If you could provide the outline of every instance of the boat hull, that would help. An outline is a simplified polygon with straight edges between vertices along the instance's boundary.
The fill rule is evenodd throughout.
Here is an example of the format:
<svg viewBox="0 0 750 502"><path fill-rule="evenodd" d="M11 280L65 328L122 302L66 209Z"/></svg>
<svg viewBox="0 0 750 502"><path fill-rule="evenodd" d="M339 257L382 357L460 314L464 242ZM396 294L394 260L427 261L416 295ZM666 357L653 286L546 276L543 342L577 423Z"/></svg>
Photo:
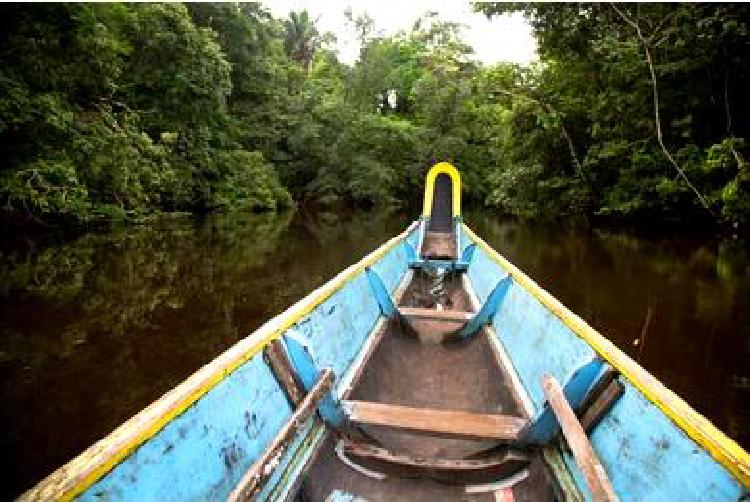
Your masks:
<svg viewBox="0 0 750 502"><path fill-rule="evenodd" d="M25 500L53 500L79 498L86 500L224 500L293 412L281 388L260 353L264 346L293 329L309 339L320 365L332 367L336 376L335 393L340 395L349 383L356 367L355 361L382 317L379 306L371 291L365 271L369 267L376 271L392 294L408 273L407 242L416 245L415 224L257 330L79 456L55 472L21 497ZM260 498L283 498L292 486L296 476L323 436L323 425L315 418L302 431L279 463Z"/></svg>
<svg viewBox="0 0 750 502"><path fill-rule="evenodd" d="M260 351L272 341L294 331L310 343L317 367L331 367L336 377L333 395L339 399L351 389L384 329L383 307L368 278L367 268L373 270L396 301L410 280L413 261L420 244L420 222L416 222L405 231L253 333L94 446L21 497L30 500L81 498L87 500L224 500L294 412L291 405ZM748 482L748 458L745 452L625 355L459 223L457 238L458 254L469 259L462 281L477 310L502 278L510 275L512 281L483 331L497 351L529 417L536 417L546 406L541 380L546 373L564 382L574 371L598 354L619 370L624 393L589 436L620 500L738 500ZM262 500L283 500L298 487L304 471L326 440L328 429L316 416L305 424L276 463L258 498ZM561 457L556 473L565 470L572 478L573 489L590 498L583 476L561 442L550 447ZM471 244L476 246L472 253L464 253Z"/></svg>
<svg viewBox="0 0 750 502"><path fill-rule="evenodd" d="M529 399L527 405L534 415L542 410L546 402L541 383L542 376L548 374L563 381L579 367L596 356L601 356L622 373L619 379L624 385L624 394L591 433L590 439L621 500L738 500L743 491L741 477L746 476L747 454L612 344L567 309L463 226L462 242L479 243L467 272L467 278L480 303L490 293L498 277L510 273L514 280L492 320L493 332L512 364L519 382ZM564 459L579 488L590 498L582 476L571 454L565 451ZM711 455L708 445L721 453L727 463L736 466L734 472ZM684 429L676 423L675 418L683 419Z"/></svg>

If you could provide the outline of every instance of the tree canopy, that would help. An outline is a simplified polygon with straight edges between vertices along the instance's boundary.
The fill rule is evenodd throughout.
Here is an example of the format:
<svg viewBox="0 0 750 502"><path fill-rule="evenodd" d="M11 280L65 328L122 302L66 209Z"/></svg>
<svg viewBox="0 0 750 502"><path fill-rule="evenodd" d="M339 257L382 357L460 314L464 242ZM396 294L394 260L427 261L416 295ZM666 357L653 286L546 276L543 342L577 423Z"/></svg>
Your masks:
<svg viewBox="0 0 750 502"><path fill-rule="evenodd" d="M524 113L513 113L512 128L531 145L513 142L507 150L511 164L525 169L501 169L489 200L512 210L538 210L540 200L552 203L551 211L574 210L631 217L658 216L691 220L700 219L747 226L750 215L750 174L745 156L750 114L746 92L750 62L747 57L749 9L745 4L574 4L494 3L475 6L489 16L520 11L529 19L538 40L540 63L525 74L512 92L516 105L525 107ZM545 192L522 190L531 185Z"/></svg>
<svg viewBox="0 0 750 502"><path fill-rule="evenodd" d="M362 43L359 60L351 66L338 61L330 34L320 32L309 12L293 12L285 19L275 19L259 4L5 4L0 7L0 195L5 216L22 220L135 218L162 211L273 210L297 204L401 205L417 200L426 168L437 160L453 161L462 171L466 201L518 215L607 215L622 218L655 217L736 225L750 225L750 174L745 160L748 129L748 7L738 4L477 4L475 8L489 16L520 11L529 19L538 42L539 61L527 67L506 63L486 66L474 60L471 49L462 39L461 26L427 13L410 30L386 37L375 34L371 18L348 16Z"/></svg>

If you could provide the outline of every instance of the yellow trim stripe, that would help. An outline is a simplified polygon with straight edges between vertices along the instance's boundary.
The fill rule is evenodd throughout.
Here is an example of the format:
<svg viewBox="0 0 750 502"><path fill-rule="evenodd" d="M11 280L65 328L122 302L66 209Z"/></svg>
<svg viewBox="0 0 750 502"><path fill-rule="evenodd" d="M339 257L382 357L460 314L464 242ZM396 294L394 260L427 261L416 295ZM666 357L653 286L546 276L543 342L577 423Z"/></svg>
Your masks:
<svg viewBox="0 0 750 502"><path fill-rule="evenodd" d="M19 500L71 500L85 491L164 427L257 353L266 345L311 312L365 269L378 261L403 240L416 228L416 221L403 232L390 240L355 264L348 267L327 283L317 289L285 311L272 319L199 370L183 382L62 467L55 471L33 488L22 495Z"/></svg>
<svg viewBox="0 0 750 502"><path fill-rule="evenodd" d="M461 215L461 179L460 174L454 166L446 162L440 162L432 167L429 171L426 178L422 216L426 219L430 217L432 209L435 180L439 174L446 174L451 177L452 183L452 216L456 217Z"/></svg>
<svg viewBox="0 0 750 502"><path fill-rule="evenodd" d="M613 344L536 283L491 247L464 224L463 227L467 235L493 260L506 270L514 280L563 321L574 333L585 341L624 376L650 401L658 407L692 439L706 450L720 463L725 467L746 487L750 487L750 456L734 441L717 428L708 420L691 408L688 404L649 373Z"/></svg>

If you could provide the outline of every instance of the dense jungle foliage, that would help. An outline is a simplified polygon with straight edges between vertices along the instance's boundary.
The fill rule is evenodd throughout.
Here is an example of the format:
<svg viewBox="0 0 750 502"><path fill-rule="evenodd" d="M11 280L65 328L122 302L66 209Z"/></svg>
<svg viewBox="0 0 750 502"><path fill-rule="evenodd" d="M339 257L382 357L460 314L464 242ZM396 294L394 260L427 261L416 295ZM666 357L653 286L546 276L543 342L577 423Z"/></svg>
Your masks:
<svg viewBox="0 0 750 502"><path fill-rule="evenodd" d="M514 4L477 4L475 8L489 16L522 10L532 24L539 46L539 61L525 68L514 64L481 65L461 38L461 26L427 13L409 33L380 37L368 16L348 17L363 46L355 65L341 64L332 48L332 34L321 33L304 10L276 20L259 4L5 4L0 8L0 201L5 215L18 220L46 221L135 218L161 211L205 212L220 209L272 210L298 204L400 205L418 199L425 170L434 160L451 160L463 171L465 199L517 215L601 214L636 219L655 217L741 226L750 224L750 171L745 160L749 121L748 5L735 4Z"/></svg>

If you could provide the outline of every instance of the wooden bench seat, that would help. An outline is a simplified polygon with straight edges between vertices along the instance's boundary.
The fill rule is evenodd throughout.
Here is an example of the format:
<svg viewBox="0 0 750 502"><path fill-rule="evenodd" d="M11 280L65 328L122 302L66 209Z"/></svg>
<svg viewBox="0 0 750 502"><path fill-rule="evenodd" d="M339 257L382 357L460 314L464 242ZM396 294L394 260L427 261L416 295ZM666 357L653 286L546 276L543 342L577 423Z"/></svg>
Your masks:
<svg viewBox="0 0 750 502"><path fill-rule="evenodd" d="M452 232L437 232L427 231L425 234L421 252L421 256L426 259L447 260L452 260L456 258L455 253L455 242Z"/></svg>
<svg viewBox="0 0 750 502"><path fill-rule="evenodd" d="M466 323L474 316L474 312L469 312L450 310L441 310L425 308L403 307L399 307L399 313L408 319L425 319L446 321L453 322Z"/></svg>
<svg viewBox="0 0 750 502"><path fill-rule="evenodd" d="M364 425L382 426L411 432L443 437L484 440L489 439L506 442L515 442L528 420L521 417L504 415L473 413L469 412L440 410L361 401L346 400L341 403L348 419L353 423Z"/></svg>

